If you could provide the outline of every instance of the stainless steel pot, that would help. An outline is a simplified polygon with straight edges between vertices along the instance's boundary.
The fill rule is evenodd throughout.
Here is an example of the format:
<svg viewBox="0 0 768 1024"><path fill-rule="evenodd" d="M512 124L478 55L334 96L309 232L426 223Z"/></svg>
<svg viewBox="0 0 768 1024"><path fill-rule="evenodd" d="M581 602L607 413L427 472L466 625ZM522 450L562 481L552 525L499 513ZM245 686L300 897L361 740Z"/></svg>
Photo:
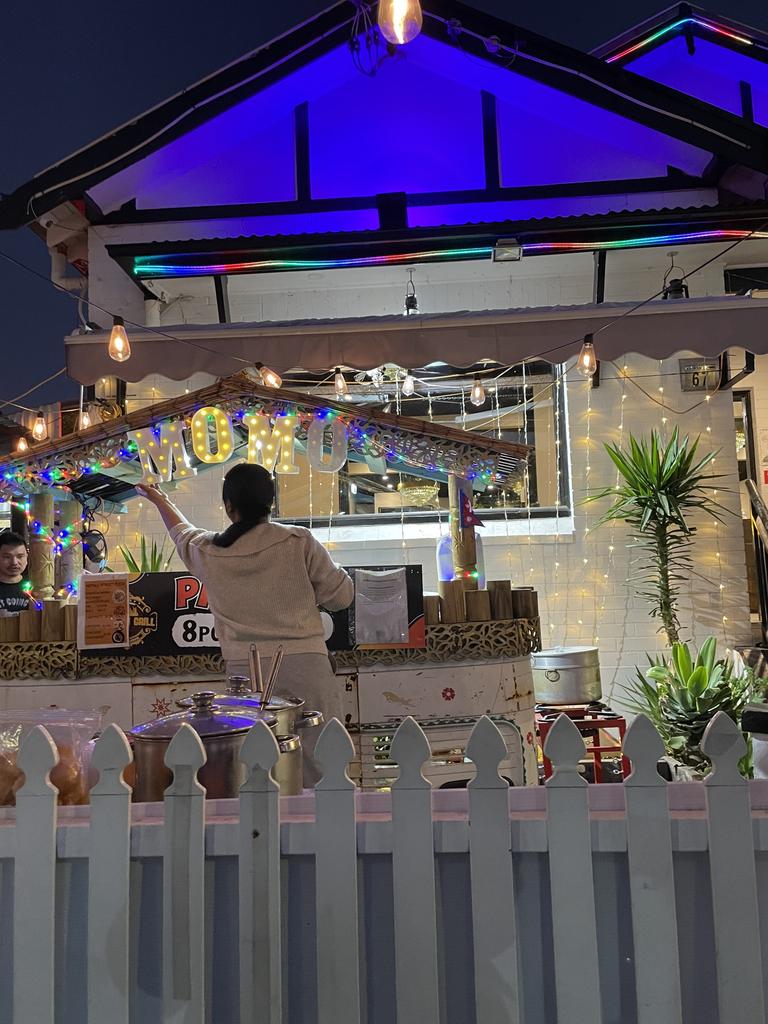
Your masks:
<svg viewBox="0 0 768 1024"><path fill-rule="evenodd" d="M280 756L273 771L273 776L279 787L281 796L300 795L303 789L303 758L301 741L297 735L277 736L280 752Z"/></svg>
<svg viewBox="0 0 768 1024"><path fill-rule="evenodd" d="M324 720L321 712L313 711L305 711L305 701L299 698L287 698L273 695L268 702L267 711L277 719L277 736L288 737L295 735L299 730L322 725ZM214 695L216 706L231 708L241 707L256 712L261 711L260 693L251 689L249 676L229 676L227 682L227 687L222 693ZM177 701L177 705L182 708L192 707L193 697L188 697Z"/></svg>
<svg viewBox="0 0 768 1024"><path fill-rule="evenodd" d="M183 723L187 723L199 734L208 760L197 776L209 799L236 797L243 780L245 770L240 758L240 752L245 735L257 721L264 721L272 730L276 730L277 721L274 715L244 708L221 708L214 703L214 692L204 691L193 695L191 710L176 713L136 727L131 732L134 750L135 776L133 799L138 802L159 801L172 780L172 772L164 765L164 758L171 740Z"/></svg>
<svg viewBox="0 0 768 1024"><path fill-rule="evenodd" d="M538 703L553 705L586 704L601 700L602 695L598 651L597 647L560 647L531 654L535 698Z"/></svg>

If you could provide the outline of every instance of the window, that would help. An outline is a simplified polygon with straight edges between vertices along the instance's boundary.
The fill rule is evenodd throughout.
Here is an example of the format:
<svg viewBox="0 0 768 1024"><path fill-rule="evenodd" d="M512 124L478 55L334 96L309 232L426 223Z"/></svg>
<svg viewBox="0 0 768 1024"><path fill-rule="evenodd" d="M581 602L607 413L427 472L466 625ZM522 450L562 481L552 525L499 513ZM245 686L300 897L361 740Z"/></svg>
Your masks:
<svg viewBox="0 0 768 1024"><path fill-rule="evenodd" d="M540 362L517 367L495 380L503 369L481 368L487 395L485 405L478 409L468 402L474 373L441 366L439 372L413 371L417 381L415 396L399 399L401 413L532 446L529 470L530 509L534 517L568 512L567 429L559 367ZM277 477L277 519L305 523L342 522L429 521L448 514L448 478L411 468L407 472L383 460L367 461L352 451L345 467L337 474L311 472L301 445L296 450L297 475ZM475 491L474 507L486 519L529 515L524 478L520 475L492 482L484 489ZM353 401L365 400L369 408L396 412L398 403L395 380L376 384L349 380Z"/></svg>

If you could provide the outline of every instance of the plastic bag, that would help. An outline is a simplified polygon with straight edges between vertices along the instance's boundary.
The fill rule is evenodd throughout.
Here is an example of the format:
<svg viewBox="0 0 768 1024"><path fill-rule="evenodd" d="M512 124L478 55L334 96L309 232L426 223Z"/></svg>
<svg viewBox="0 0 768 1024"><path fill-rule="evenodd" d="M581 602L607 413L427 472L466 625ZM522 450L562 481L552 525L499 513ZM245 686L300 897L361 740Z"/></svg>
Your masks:
<svg viewBox="0 0 768 1024"><path fill-rule="evenodd" d="M104 709L71 710L56 708L29 710L0 710L0 806L14 806L18 789L23 785L24 777L16 762L19 749L26 735L37 725L45 726L57 748L59 762L50 773L50 780L59 791L58 803L62 805L78 805L88 803L88 782L91 740L101 730Z"/></svg>

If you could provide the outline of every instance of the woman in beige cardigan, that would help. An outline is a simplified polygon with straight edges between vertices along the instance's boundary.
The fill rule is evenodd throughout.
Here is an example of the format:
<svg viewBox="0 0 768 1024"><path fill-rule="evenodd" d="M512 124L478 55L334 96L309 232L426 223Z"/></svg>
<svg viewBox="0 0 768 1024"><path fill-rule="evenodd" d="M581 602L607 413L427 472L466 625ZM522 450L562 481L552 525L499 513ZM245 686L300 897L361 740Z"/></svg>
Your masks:
<svg viewBox="0 0 768 1024"><path fill-rule="evenodd" d="M158 487L136 487L156 507L185 566L205 584L228 674L247 674L249 647L256 643L263 658L270 658L280 645L285 650L276 691L303 698L309 707L322 711L326 718L342 716L342 686L333 674L326 646L319 606L333 612L350 606L355 592L349 575L331 559L325 548L303 527L280 525L269 521L275 493L271 475L259 465L239 464L226 474L223 485L223 504L232 525L218 535L193 526ZM313 785L320 776L311 756L305 758L305 785Z"/></svg>

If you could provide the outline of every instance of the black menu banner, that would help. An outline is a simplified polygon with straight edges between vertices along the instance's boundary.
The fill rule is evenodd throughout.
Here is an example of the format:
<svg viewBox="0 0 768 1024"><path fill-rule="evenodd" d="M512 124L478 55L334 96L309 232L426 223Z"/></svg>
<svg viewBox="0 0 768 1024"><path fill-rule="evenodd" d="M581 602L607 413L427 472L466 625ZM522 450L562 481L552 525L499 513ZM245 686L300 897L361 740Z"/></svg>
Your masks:
<svg viewBox="0 0 768 1024"><path fill-rule="evenodd" d="M130 622L130 656L155 657L216 653L220 646L205 587L201 580L189 572L148 573L129 579ZM424 628L421 566L410 566L406 569L409 629L408 647L424 647ZM354 616L351 610L330 613L328 648L332 651L351 650L354 646ZM92 650L91 655L114 656L114 649ZM393 567L366 567L375 571Z"/></svg>

